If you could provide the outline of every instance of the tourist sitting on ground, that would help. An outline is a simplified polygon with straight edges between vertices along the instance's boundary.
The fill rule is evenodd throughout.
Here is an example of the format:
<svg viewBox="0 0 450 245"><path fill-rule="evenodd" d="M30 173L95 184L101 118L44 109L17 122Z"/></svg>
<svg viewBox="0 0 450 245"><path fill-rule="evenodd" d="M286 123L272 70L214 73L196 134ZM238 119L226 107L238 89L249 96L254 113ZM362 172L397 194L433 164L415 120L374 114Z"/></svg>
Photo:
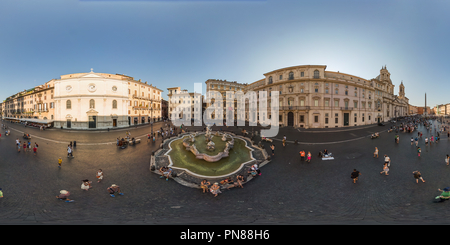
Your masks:
<svg viewBox="0 0 450 245"><path fill-rule="evenodd" d="M257 171L251 168L248 170L248 174L254 177L256 177L258 173L257 172Z"/></svg>
<svg viewBox="0 0 450 245"><path fill-rule="evenodd" d="M119 186L115 184L112 184L112 186L108 187L107 190L109 193L111 197L115 197L114 193L115 194L123 195L123 193L121 191Z"/></svg>
<svg viewBox="0 0 450 245"><path fill-rule="evenodd" d="M205 179L200 183L200 187L203 189L203 193L206 193L207 189L208 190L210 183L211 182L209 182Z"/></svg>
<svg viewBox="0 0 450 245"><path fill-rule="evenodd" d="M239 187L243 188L242 184L245 180L244 181L244 176L240 175L239 175L235 178L237 178L237 181L235 183L235 187L239 186Z"/></svg>
<svg viewBox="0 0 450 245"><path fill-rule="evenodd" d="M159 177L161 178L166 177L166 182L168 179L171 175L173 170L171 169L173 168L167 167L166 167L164 171L162 176Z"/></svg>
<svg viewBox="0 0 450 245"><path fill-rule="evenodd" d="M90 181L88 179L82 180L83 184L82 182L81 189L87 191L91 188L92 188L92 184L91 186L92 181Z"/></svg>
<svg viewBox="0 0 450 245"><path fill-rule="evenodd" d="M165 175L163 174L167 171L167 167L166 166L162 166L159 170L159 172L162 176L159 178L163 178L161 177Z"/></svg>
<svg viewBox="0 0 450 245"><path fill-rule="evenodd" d="M232 177L227 177L227 178L221 181L220 182L221 185L225 186L226 185L230 185L226 188L228 189L232 187L234 187L233 182L231 178Z"/></svg>
<svg viewBox="0 0 450 245"><path fill-rule="evenodd" d="M217 196L220 192L221 194L220 187L217 182L215 183L211 186L210 191L213 195L214 193L214 197L218 197Z"/></svg>
<svg viewBox="0 0 450 245"><path fill-rule="evenodd" d="M438 190L438 191L442 191L441 195L437 196L436 199L440 199L437 201L442 202L450 199L450 188L448 187L444 188L443 190L439 189Z"/></svg>
<svg viewBox="0 0 450 245"><path fill-rule="evenodd" d="M56 199L62 200L66 202L72 202L74 201L68 198L68 197L70 194L71 193L65 190L61 190L59 195L55 197L58 198Z"/></svg>

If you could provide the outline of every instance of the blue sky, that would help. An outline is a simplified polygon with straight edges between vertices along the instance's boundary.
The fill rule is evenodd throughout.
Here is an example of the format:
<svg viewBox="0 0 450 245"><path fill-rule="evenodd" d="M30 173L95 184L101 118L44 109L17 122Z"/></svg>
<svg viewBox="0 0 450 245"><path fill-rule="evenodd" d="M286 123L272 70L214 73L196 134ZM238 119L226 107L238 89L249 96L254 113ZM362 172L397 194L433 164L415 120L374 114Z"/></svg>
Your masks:
<svg viewBox="0 0 450 245"><path fill-rule="evenodd" d="M320 0L310 1L288 0L246 1L114 1L42 0L38 1L10 0L0 0L0 100L24 89L28 89L65 74L87 72L93 67L95 72L126 74L155 85L163 90L165 99L168 87L179 86L192 91L195 83L204 83L208 79L223 79L245 83L251 83L262 78L264 73L284 67L313 64L327 65L327 70L343 72L369 79L377 76L382 66L387 65L397 93L399 84L403 80L410 103L419 106L424 106L424 92L427 92L428 105L450 103L446 94L450 87L447 74L450 54L450 1L416 0L393 1L377 0Z"/></svg>

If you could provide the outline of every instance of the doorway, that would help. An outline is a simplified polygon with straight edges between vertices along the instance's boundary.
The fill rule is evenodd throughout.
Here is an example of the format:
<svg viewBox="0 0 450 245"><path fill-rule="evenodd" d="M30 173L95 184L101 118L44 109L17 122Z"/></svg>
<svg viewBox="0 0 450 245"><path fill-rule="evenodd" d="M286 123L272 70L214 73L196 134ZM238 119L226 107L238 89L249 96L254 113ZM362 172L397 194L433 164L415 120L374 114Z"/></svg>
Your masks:
<svg viewBox="0 0 450 245"><path fill-rule="evenodd" d="M71 126L71 119L67 119L66 126L66 128L69 128L70 130Z"/></svg>
<svg viewBox="0 0 450 245"><path fill-rule="evenodd" d="M289 112L288 115L288 126L294 126L294 116L293 112Z"/></svg>
<svg viewBox="0 0 450 245"><path fill-rule="evenodd" d="M113 127L117 127L117 119L113 119Z"/></svg>
<svg viewBox="0 0 450 245"><path fill-rule="evenodd" d="M89 116L89 128L96 128L96 116Z"/></svg>
<svg viewBox="0 0 450 245"><path fill-rule="evenodd" d="M349 113L344 113L344 126L348 126L349 124Z"/></svg>

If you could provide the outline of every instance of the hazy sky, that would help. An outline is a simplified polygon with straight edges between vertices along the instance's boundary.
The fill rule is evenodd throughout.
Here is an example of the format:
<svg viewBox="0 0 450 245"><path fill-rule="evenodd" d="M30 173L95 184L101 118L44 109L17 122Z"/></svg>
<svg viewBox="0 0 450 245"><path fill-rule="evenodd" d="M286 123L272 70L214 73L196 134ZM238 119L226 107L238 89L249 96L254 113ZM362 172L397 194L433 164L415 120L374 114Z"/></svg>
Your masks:
<svg viewBox="0 0 450 245"><path fill-rule="evenodd" d="M34 87L65 74L87 72L92 68L96 72L125 74L152 84L164 91L163 97L167 98L167 88L177 86L193 91L195 83L203 83L208 79L223 79L245 83L251 83L263 78L264 73L285 67L311 64L328 65L326 70L338 71L370 79L377 76L382 66L387 65L397 95L399 83L403 80L407 96L413 105L424 106L424 91L428 98L428 105L450 103L446 92L450 89L450 77L446 75L450 62L450 1L414 0L395 1L373 0L321 0L213 1L209 0L197 1L141 1L41 0L0 0L0 101L21 90Z"/></svg>

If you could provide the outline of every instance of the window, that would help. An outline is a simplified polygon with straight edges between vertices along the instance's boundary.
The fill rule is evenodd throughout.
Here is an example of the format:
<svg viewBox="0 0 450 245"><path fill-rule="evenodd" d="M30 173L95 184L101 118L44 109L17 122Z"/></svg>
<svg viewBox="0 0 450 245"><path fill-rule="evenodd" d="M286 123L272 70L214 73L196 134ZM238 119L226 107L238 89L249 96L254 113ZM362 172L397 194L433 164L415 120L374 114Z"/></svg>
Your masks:
<svg viewBox="0 0 450 245"><path fill-rule="evenodd" d="M269 82L267 83L271 84L273 83L273 81L272 76L270 77L269 78Z"/></svg>
<svg viewBox="0 0 450 245"><path fill-rule="evenodd" d="M329 89L327 87L325 90L326 95L327 94L329 93Z"/></svg>
<svg viewBox="0 0 450 245"><path fill-rule="evenodd" d="M113 109L117 109L117 100L113 100L112 103L112 107Z"/></svg>
<svg viewBox="0 0 450 245"><path fill-rule="evenodd" d="M348 95L348 91L346 89L345 94L346 95Z"/></svg>
<svg viewBox="0 0 450 245"><path fill-rule="evenodd" d="M301 72L301 77L304 77L304 72Z"/></svg>
<svg viewBox="0 0 450 245"><path fill-rule="evenodd" d="M66 109L71 109L71 102L72 101L68 100L66 102Z"/></svg>
<svg viewBox="0 0 450 245"><path fill-rule="evenodd" d="M326 100L325 102L325 106L328 107L329 107L329 100Z"/></svg>
<svg viewBox="0 0 450 245"><path fill-rule="evenodd" d="M354 93L355 97L357 97L357 92Z"/></svg>
<svg viewBox="0 0 450 245"><path fill-rule="evenodd" d="M94 109L95 107L95 100L93 99L91 99L89 105L90 105L90 109Z"/></svg>
<svg viewBox="0 0 450 245"><path fill-rule="evenodd" d="M335 94L338 94L338 89L335 89Z"/></svg>
<svg viewBox="0 0 450 245"><path fill-rule="evenodd" d="M319 119L317 118L320 116L314 116L314 122L317 123L318 123Z"/></svg>
<svg viewBox="0 0 450 245"><path fill-rule="evenodd" d="M304 106L304 100L300 100L300 106Z"/></svg>
<svg viewBox="0 0 450 245"><path fill-rule="evenodd" d="M315 88L315 93L318 93L318 88Z"/></svg>
<svg viewBox="0 0 450 245"><path fill-rule="evenodd" d="M316 70L314 72L314 78L319 78L320 76L319 77L319 72L320 71Z"/></svg>
<svg viewBox="0 0 450 245"><path fill-rule="evenodd" d="M314 106L319 106L319 101L320 100L316 99L314 101Z"/></svg>
<svg viewBox="0 0 450 245"><path fill-rule="evenodd" d="M300 115L300 122L303 123L304 123L304 115Z"/></svg>
<svg viewBox="0 0 450 245"><path fill-rule="evenodd" d="M279 77L279 81L280 80L284 79L282 77L284 76L280 75Z"/></svg>
<svg viewBox="0 0 450 245"><path fill-rule="evenodd" d="M328 117L326 117L325 120L325 124L328 124Z"/></svg>
<svg viewBox="0 0 450 245"><path fill-rule="evenodd" d="M355 102L354 103L354 108L356 109L357 108L357 104L359 103Z"/></svg>
<svg viewBox="0 0 450 245"><path fill-rule="evenodd" d="M294 74L295 73L291 72L289 74L289 80L293 80L294 78Z"/></svg>
<svg viewBox="0 0 450 245"><path fill-rule="evenodd" d="M339 101L335 100L334 103L334 107L339 107Z"/></svg>

